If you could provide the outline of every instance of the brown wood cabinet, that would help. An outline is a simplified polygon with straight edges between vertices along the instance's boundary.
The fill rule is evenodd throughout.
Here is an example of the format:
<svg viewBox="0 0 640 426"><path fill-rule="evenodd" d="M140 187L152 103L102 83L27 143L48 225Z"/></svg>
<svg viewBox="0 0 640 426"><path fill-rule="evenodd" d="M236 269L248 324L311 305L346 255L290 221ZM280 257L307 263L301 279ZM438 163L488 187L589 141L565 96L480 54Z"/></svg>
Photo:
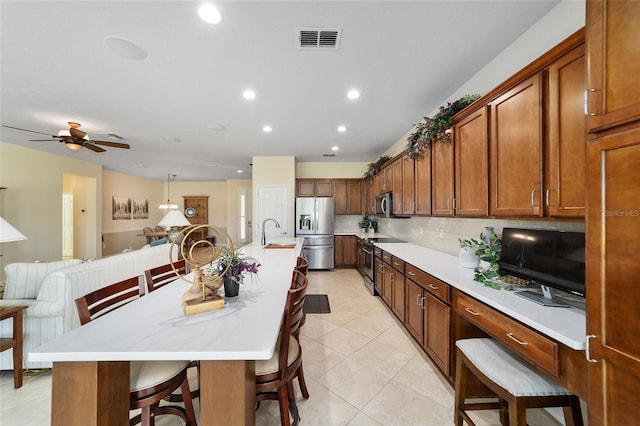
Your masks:
<svg viewBox="0 0 640 426"><path fill-rule="evenodd" d="M438 216L451 216L454 212L453 200L454 196L454 149L453 144L449 141L439 141L431 143L431 151L432 162L431 169L431 177L432 181L431 194L432 199L431 206L432 214Z"/></svg>
<svg viewBox="0 0 640 426"><path fill-rule="evenodd" d="M384 299L384 272L385 268L383 259L382 258L382 253L380 249L375 249L375 253L374 264L375 268L374 279L374 285L375 293Z"/></svg>
<svg viewBox="0 0 640 426"><path fill-rule="evenodd" d="M335 267L353 267L357 265L357 237L349 235L336 235L334 238L334 261Z"/></svg>
<svg viewBox="0 0 640 426"><path fill-rule="evenodd" d="M404 215L411 215L415 214L416 205L415 202L415 189L416 185L415 178L415 161L407 156L403 156L400 161L401 165L401 174L402 196L399 205L398 213Z"/></svg>
<svg viewBox="0 0 640 426"><path fill-rule="evenodd" d="M347 182L344 180L332 180L332 190L331 195L334 199L334 214L339 215L343 215L347 214L348 195L347 192Z"/></svg>
<svg viewBox="0 0 640 426"><path fill-rule="evenodd" d="M393 271L391 277L391 304L390 306L392 310L399 319L404 322L405 318L405 277L404 272L405 262L395 257L392 257L392 265Z"/></svg>
<svg viewBox="0 0 640 426"><path fill-rule="evenodd" d="M370 178L362 181L363 195L363 215L371 215L375 214L375 203L374 178Z"/></svg>
<svg viewBox="0 0 640 426"><path fill-rule="evenodd" d="M385 303L390 307L392 306L393 288L392 284L394 272L393 268L391 264L391 260L392 256L384 251L382 254L383 263L382 278L382 291L381 296Z"/></svg>
<svg viewBox="0 0 640 426"><path fill-rule="evenodd" d="M488 110L487 106L482 106L455 125L455 141L454 145L455 171L455 216L488 216Z"/></svg>
<svg viewBox="0 0 640 426"><path fill-rule="evenodd" d="M431 149L429 148L423 152L422 156L416 157L414 161L415 188L414 193L414 215L431 215Z"/></svg>
<svg viewBox="0 0 640 426"><path fill-rule="evenodd" d="M490 214L498 216L541 216L543 212L541 201L542 197L542 120L543 116L541 84L542 74L536 73L491 102L491 133L490 152L491 176L490 180L491 194Z"/></svg>
<svg viewBox="0 0 640 426"><path fill-rule="evenodd" d="M296 197L332 197L332 181L329 179L296 179L297 186Z"/></svg>
<svg viewBox="0 0 640 426"><path fill-rule="evenodd" d="M640 13L640 2L632 1L590 0L587 3L588 58L587 89L588 102L586 108L588 115L588 127L590 131L598 131L640 119L640 88L637 80L640 73L640 47L637 24Z"/></svg>
<svg viewBox="0 0 640 426"><path fill-rule="evenodd" d="M640 2L626 1L591 0L587 2L587 73L589 101L588 106L588 127L591 132L587 149L587 179L588 185L586 225L587 243L587 352L592 361L589 365L589 425L637 424L637 408L640 404L640 345L638 338L640 328L637 312L640 300L637 284L640 267L633 254L640 250L640 135L640 87L638 83L640 46L637 42Z"/></svg>
<svg viewBox="0 0 640 426"><path fill-rule="evenodd" d="M545 175L544 207L546 216L569 217L584 217L585 211L586 192L585 188L586 180L586 119L584 113L585 64L584 45L580 45L549 66L548 71L547 130L547 140L544 163Z"/></svg>
<svg viewBox="0 0 640 426"><path fill-rule="evenodd" d="M358 215L363 214L363 188L361 179L348 179L347 182L347 214L352 215Z"/></svg>
<svg viewBox="0 0 640 426"><path fill-rule="evenodd" d="M184 204L184 208L183 212L185 212L187 208L193 208L195 211L195 215L191 216L185 215L188 221L193 225L204 225L209 223L208 216L208 196L183 196ZM190 239L192 242L202 240L206 237L208 230L203 228L193 233Z"/></svg>
<svg viewBox="0 0 640 426"><path fill-rule="evenodd" d="M451 290L449 285L435 278L410 264L405 264L406 307L405 326L448 379L451 375L450 349L452 344L451 339L451 312L450 301Z"/></svg>

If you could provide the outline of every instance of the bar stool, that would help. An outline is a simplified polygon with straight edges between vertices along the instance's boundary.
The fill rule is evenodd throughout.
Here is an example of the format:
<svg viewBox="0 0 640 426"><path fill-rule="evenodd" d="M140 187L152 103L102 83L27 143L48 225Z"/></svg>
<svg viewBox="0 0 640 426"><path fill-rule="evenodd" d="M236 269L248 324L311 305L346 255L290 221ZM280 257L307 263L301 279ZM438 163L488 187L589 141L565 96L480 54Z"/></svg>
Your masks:
<svg viewBox="0 0 640 426"><path fill-rule="evenodd" d="M505 420L508 413L508 425L513 426L526 426L526 408L563 407L566 425L577 426L583 425L579 399L564 387L540 374L499 346L492 338L471 338L457 341L457 369L455 383L455 426L462 426L463 420L471 425L475 425L464 410L500 409L501 422ZM466 389L469 372L497 395L501 402L495 403L466 403ZM503 410L505 401L507 405L507 414Z"/></svg>

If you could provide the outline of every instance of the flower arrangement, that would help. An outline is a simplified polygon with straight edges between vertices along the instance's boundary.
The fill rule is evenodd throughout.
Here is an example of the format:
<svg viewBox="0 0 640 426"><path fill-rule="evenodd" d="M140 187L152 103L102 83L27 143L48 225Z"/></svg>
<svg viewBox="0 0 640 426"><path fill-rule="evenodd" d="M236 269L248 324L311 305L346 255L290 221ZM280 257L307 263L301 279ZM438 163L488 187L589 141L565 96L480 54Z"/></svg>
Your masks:
<svg viewBox="0 0 640 426"><path fill-rule="evenodd" d="M242 283L245 274L258 274L258 269L261 265L254 257L242 257L242 248L230 248L226 247L218 260L216 265L217 271L225 277L230 279L238 283Z"/></svg>
<svg viewBox="0 0 640 426"><path fill-rule="evenodd" d="M386 155L384 155L379 158L376 162L368 164L368 168L364 175L364 179L366 180L370 180L380 169L382 165L390 159L390 157Z"/></svg>
<svg viewBox="0 0 640 426"><path fill-rule="evenodd" d="M473 95L466 95L450 104L448 102L446 106L440 106L439 111L431 118L425 117L423 122L416 124L414 130L407 139L406 153L411 159L422 155L422 153L431 143L436 141L449 142L449 135L453 117L459 112L481 97L478 93Z"/></svg>

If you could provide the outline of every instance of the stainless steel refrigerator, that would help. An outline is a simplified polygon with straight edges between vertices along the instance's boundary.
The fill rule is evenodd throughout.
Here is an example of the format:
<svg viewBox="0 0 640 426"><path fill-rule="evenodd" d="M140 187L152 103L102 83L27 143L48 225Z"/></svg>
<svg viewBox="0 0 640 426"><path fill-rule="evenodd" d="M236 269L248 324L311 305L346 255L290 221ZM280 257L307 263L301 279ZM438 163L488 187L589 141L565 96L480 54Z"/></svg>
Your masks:
<svg viewBox="0 0 640 426"><path fill-rule="evenodd" d="M303 250L305 256L309 262L309 269L334 269L334 201L332 197L302 197L296 199L296 236L305 237Z"/></svg>

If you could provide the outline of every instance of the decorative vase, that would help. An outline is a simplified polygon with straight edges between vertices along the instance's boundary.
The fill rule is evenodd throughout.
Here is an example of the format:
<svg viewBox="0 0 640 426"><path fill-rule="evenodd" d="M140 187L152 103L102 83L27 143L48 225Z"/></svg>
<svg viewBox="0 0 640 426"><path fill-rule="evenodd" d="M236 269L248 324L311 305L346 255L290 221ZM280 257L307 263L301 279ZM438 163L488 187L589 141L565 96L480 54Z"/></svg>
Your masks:
<svg viewBox="0 0 640 426"><path fill-rule="evenodd" d="M479 257L475 254L476 250L470 247L462 247L459 251L459 261L460 265L464 268L468 268L472 269L477 267L479 263Z"/></svg>
<svg viewBox="0 0 640 426"><path fill-rule="evenodd" d="M238 296L239 290L239 283L233 279L229 277L224 277L224 285L225 297L234 297Z"/></svg>

